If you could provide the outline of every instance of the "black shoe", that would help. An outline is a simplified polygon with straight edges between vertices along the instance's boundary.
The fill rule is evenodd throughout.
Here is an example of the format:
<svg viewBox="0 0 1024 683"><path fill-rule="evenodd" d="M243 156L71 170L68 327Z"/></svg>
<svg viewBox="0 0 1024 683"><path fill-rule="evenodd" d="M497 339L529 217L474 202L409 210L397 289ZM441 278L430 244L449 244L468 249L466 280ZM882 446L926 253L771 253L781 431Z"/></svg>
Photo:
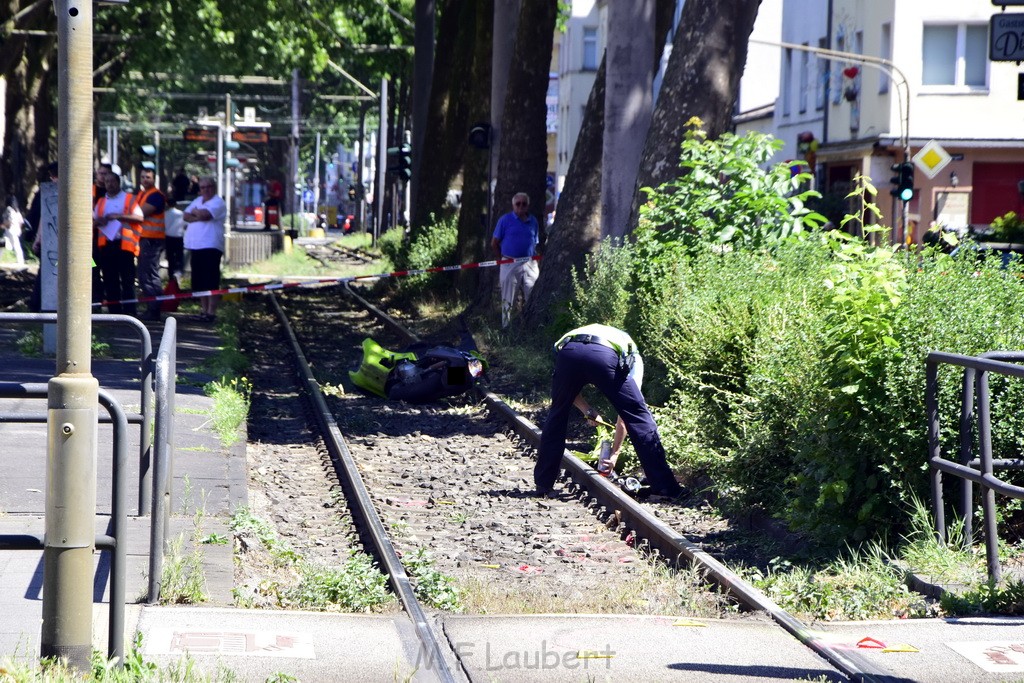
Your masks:
<svg viewBox="0 0 1024 683"><path fill-rule="evenodd" d="M541 498L557 499L559 494L553 489L537 489L535 492L536 497Z"/></svg>

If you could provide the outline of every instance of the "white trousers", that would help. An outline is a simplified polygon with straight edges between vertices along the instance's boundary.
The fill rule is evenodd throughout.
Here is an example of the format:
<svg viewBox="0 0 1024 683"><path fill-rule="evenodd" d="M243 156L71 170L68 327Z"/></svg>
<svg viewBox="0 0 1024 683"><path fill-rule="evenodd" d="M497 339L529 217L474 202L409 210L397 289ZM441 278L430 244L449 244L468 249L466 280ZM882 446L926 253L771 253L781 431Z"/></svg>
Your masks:
<svg viewBox="0 0 1024 683"><path fill-rule="evenodd" d="M537 279L539 271L538 262L533 260L518 263L502 264L500 268L499 278L501 294L502 316L502 328L508 327L510 321L512 308L519 290L522 289L524 302L527 300Z"/></svg>

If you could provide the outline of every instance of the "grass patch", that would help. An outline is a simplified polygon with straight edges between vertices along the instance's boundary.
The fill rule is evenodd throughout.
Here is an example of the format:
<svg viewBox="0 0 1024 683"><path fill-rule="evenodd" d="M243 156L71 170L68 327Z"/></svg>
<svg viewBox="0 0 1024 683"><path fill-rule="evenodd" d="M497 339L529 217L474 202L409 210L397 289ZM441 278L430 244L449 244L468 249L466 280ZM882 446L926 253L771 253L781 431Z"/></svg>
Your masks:
<svg viewBox="0 0 1024 683"><path fill-rule="evenodd" d="M945 612L951 615L965 616L983 614L995 614L1017 616L1024 615L1024 582L1017 579L1010 579L1001 586L989 581L961 594L946 592L941 599L941 604Z"/></svg>
<svg viewBox="0 0 1024 683"><path fill-rule="evenodd" d="M263 578L258 584L239 587L234 590L236 603L246 607L265 606L346 612L378 612L396 600L387 587L387 578L374 564L372 559L364 553L352 552L338 567L328 567L307 561L286 543L279 539L272 525L254 514L247 508L239 508L232 517L229 526L235 536L237 552L265 553L270 563L279 570L275 578Z"/></svg>
<svg viewBox="0 0 1024 683"><path fill-rule="evenodd" d="M944 544L937 540L927 504L915 498L912 505L911 527L895 560L916 574L933 583L975 586L985 580L987 569L984 556L965 546L962 522L952 525L947 532L947 540Z"/></svg>
<svg viewBox="0 0 1024 683"><path fill-rule="evenodd" d="M639 560L630 581L617 581L597 586L551 585L537 584L537 590L519 586L511 588L504 582L497 582L484 577L473 576L459 581L465 610L475 614L571 614L575 613L663 615L668 614L700 618L719 618L732 609L726 596L708 588L699 571L693 568L673 568L654 558Z"/></svg>
<svg viewBox="0 0 1024 683"><path fill-rule="evenodd" d="M162 667L145 659L142 654L142 635L137 633L133 645L126 651L123 661L109 660L99 650L93 650L90 659L90 669L85 672L80 672L68 665L64 660L54 659L26 661L11 657L0 658L0 681L15 683L39 682L44 683L133 683L154 681L174 681L180 683L233 683L240 680L236 674L219 663L212 673L203 673L197 670L195 661L188 655L178 661Z"/></svg>
<svg viewBox="0 0 1024 683"><path fill-rule="evenodd" d="M848 558L839 558L818 569L796 566L785 560L774 560L766 575L756 570L750 574L754 584L784 609L798 617L820 621L884 619L931 616L925 599L913 593L904 585L901 571L886 561L883 554L877 552L855 553Z"/></svg>
<svg viewBox="0 0 1024 683"><path fill-rule="evenodd" d="M205 499L193 514L193 527L191 535L191 551L185 552L185 534L180 534L170 542L170 552L165 556L162 570L160 600L160 604L199 604L207 600L204 566L205 554L202 546L209 543L216 534L208 536L204 532L204 521L206 513ZM185 514L193 503L194 490L190 480L186 475L184 482L184 491L181 502L180 514Z"/></svg>
<svg viewBox="0 0 1024 683"><path fill-rule="evenodd" d="M210 415L216 431L223 445L229 447L239 440L239 427L245 420L248 414L251 399L252 383L246 378L223 378L222 380L211 382L204 387L204 392L215 401Z"/></svg>
<svg viewBox="0 0 1024 683"><path fill-rule="evenodd" d="M386 575L379 571L370 557L363 553L352 552L340 567L333 568L305 562L300 563L301 579L299 585L282 593L282 601L304 609L327 610L341 610L355 612L371 612L394 601L394 596L389 592Z"/></svg>
<svg viewBox="0 0 1024 683"><path fill-rule="evenodd" d="M26 332L15 342L20 354L30 357L38 358L43 356L43 339L41 331L33 329ZM105 358L110 357L111 350L110 345L106 342L98 340L93 334L91 344L91 356L94 358Z"/></svg>
<svg viewBox="0 0 1024 683"><path fill-rule="evenodd" d="M426 550L421 546L414 555L405 559L404 564L412 580L417 597L430 606L452 612L461 612L464 608L460 591L456 586L453 578L446 575L436 569L434 561Z"/></svg>
<svg viewBox="0 0 1024 683"><path fill-rule="evenodd" d="M265 275L270 278L279 278L291 276L322 277L346 277L378 273L383 266L381 261L373 261L358 265L323 263L309 256L303 248L297 246L289 253L277 252L268 259L245 266L245 274ZM348 236L336 244L349 248L365 250L369 248L369 236ZM380 256L379 251L372 255Z"/></svg>

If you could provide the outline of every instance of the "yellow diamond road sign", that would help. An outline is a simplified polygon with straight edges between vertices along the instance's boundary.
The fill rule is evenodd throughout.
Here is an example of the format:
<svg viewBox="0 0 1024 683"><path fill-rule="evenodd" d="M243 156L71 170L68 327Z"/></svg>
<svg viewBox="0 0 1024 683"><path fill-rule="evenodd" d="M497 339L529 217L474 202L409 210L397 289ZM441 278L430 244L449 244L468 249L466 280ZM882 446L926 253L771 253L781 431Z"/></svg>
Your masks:
<svg viewBox="0 0 1024 683"><path fill-rule="evenodd" d="M921 150L916 154L912 158L917 168L921 170L929 179L933 179L951 160L951 155L946 152L935 140L931 140L923 146Z"/></svg>

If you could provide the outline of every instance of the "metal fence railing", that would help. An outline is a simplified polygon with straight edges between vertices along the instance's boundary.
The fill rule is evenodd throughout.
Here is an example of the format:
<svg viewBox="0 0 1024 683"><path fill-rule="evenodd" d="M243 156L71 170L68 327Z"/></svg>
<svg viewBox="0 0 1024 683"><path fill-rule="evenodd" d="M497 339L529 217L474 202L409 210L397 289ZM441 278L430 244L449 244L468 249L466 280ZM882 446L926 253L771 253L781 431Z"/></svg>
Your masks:
<svg viewBox="0 0 1024 683"><path fill-rule="evenodd" d="M1014 364L1024 360L1024 352L989 352L976 357L942 352L930 352L926 359L926 407L928 427L928 443L934 517L939 540L946 541L945 505L943 498L943 473L961 478L961 492L958 512L964 524L965 542L973 542L973 526L974 484L980 487L989 580L1000 582L1003 576L998 555L998 540L996 494L1016 499L1024 499L1024 487L1013 485L995 475L995 469L1023 469L1023 459L993 459L992 452L989 377L991 373L1024 379L1024 366ZM943 458L940 439L939 393L938 372L941 364L964 368L959 425L959 462ZM978 446L978 458L974 454L975 439Z"/></svg>
<svg viewBox="0 0 1024 683"><path fill-rule="evenodd" d="M149 567L148 604L154 604L159 600L163 561L163 553L167 551L167 543L171 513L171 484L173 480L173 434L176 386L176 319L168 317L154 365L154 387L156 395L156 410L154 436L154 464Z"/></svg>
<svg viewBox="0 0 1024 683"><path fill-rule="evenodd" d="M137 334L140 346L140 398L141 408L139 413L126 413L129 424L140 424L139 479L138 484L139 516L148 516L151 505L152 479L151 463L154 403L152 338L149 331L144 324L132 316L117 314L95 314L90 317L94 325L115 326L125 326ZM52 312L45 313L0 313L0 325L24 325L57 322L57 314Z"/></svg>
<svg viewBox="0 0 1024 683"><path fill-rule="evenodd" d="M114 532L112 536L98 535L95 542L98 549L112 551L110 595L110 628L108 642L108 656L123 658L123 647L127 524L128 424L140 425L139 480L139 517L150 516L149 566L150 570L148 596L150 603L158 601L163 558L169 533L176 379L177 320L166 318L158 353L153 355L150 331L136 319L126 315L98 314L92 316L93 323L128 326L138 333L140 345L140 413L126 413L110 392L100 387L99 401L110 415L98 417L98 423L113 423L113 466L111 514ZM0 398L47 398L48 385L43 383L0 383ZM0 535L0 549L44 549L43 535L20 534L16 535ZM56 323L56 313L0 313L0 324ZM0 422L47 423L47 411L0 413Z"/></svg>
<svg viewBox="0 0 1024 683"><path fill-rule="evenodd" d="M113 447L111 501L111 517L114 535L98 534L95 539L96 549L111 551L108 638L108 657L123 659L123 646L127 544L127 521L126 482L128 463L128 421L125 413L116 399L106 390L99 388L98 401L108 412L109 420L113 425ZM23 398L46 399L48 395L48 383L29 383L1 382L0 387L0 398ZM44 534L2 534L0 538L0 550L45 550ZM47 422L47 414L22 414L15 417L18 422ZM0 419L5 422L15 421L10 414L4 414Z"/></svg>

